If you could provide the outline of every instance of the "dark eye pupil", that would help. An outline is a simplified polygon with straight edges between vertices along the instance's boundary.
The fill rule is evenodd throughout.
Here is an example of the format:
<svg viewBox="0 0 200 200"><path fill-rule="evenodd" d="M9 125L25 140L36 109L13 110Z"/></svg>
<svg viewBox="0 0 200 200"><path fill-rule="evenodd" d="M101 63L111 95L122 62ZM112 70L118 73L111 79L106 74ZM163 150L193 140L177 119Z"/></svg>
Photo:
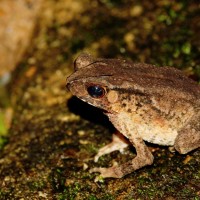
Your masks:
<svg viewBox="0 0 200 200"><path fill-rule="evenodd" d="M104 96L105 92L104 88L98 85L92 85L88 87L87 90L90 96L94 98L99 98L103 96Z"/></svg>

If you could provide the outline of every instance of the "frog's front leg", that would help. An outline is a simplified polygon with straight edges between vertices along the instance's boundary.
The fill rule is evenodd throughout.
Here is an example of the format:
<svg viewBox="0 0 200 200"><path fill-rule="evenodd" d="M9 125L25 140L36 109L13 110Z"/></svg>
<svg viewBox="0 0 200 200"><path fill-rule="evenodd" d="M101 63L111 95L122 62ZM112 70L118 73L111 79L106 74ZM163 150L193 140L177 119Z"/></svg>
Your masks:
<svg viewBox="0 0 200 200"><path fill-rule="evenodd" d="M97 162L100 156L101 157L103 155L108 154L114 151L119 150L122 154L124 149L125 148L129 145L127 140L126 140L122 134L118 133L114 134L113 134L112 138L112 142L105 146L100 149L99 150L95 157L94 156L94 161Z"/></svg>
<svg viewBox="0 0 200 200"><path fill-rule="evenodd" d="M92 172L99 172L101 176L105 178L107 177L120 178L127 174L128 174L144 166L149 165L153 163L153 155L145 144L143 140L139 135L132 125L133 122L129 116L119 115L117 116L109 114L109 118L113 124L123 135L127 137L133 146L135 147L137 155L133 160L123 164L119 166L115 166L108 168L94 168L89 171ZM124 123L120 122L124 121Z"/></svg>

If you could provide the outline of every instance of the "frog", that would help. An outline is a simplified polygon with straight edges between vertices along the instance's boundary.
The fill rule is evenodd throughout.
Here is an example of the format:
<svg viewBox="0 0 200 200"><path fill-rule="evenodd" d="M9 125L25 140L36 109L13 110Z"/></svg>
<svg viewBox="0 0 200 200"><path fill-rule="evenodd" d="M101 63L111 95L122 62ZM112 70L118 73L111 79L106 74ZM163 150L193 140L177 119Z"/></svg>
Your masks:
<svg viewBox="0 0 200 200"><path fill-rule="evenodd" d="M86 53L82 53L74 60L74 72L68 77L66 86L71 92L74 95L85 102L101 109L115 127L118 133L113 135L112 142L101 148L93 159L96 163L101 156L118 150L122 153L128 145L132 145L135 149L136 155L133 159L119 165L114 165L110 167L95 167L90 169L90 173L98 173L103 178L121 178L141 168L153 163L154 157L150 149L146 143L151 143L172 148L180 154L186 154L200 147L200 85L185 75L182 71L172 67L166 66L158 67L152 64L140 63L136 63L129 60L110 58L96 58Z"/></svg>

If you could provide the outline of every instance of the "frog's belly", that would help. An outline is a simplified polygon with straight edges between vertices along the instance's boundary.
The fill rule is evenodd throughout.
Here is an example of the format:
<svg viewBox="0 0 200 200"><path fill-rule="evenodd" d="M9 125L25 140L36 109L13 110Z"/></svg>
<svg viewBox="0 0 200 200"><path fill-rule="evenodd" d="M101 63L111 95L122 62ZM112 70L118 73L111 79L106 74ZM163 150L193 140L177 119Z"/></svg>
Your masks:
<svg viewBox="0 0 200 200"><path fill-rule="evenodd" d="M136 130L143 140L156 144L162 145L173 146L178 133L177 132L177 131L170 128L167 129L162 127L156 127L152 125L139 125L135 124L135 128Z"/></svg>
<svg viewBox="0 0 200 200"><path fill-rule="evenodd" d="M152 121L146 121L142 118L137 116L135 117L130 117L129 114L125 113L126 112L122 112L117 115L111 114L112 113L107 113L108 116L110 120L118 130L120 132L126 137L128 138L133 137L140 137L144 140L153 143L161 145L172 146L174 145L176 137L177 137L178 133L176 129L174 129L170 128L170 123L165 122L160 124L161 120L157 121L156 120Z"/></svg>

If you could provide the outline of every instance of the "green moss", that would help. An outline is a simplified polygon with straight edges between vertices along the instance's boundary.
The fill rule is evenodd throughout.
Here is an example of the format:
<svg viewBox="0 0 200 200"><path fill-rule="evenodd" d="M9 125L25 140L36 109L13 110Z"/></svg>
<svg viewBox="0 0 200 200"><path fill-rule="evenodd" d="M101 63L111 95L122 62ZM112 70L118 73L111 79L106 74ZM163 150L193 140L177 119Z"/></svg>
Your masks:
<svg viewBox="0 0 200 200"><path fill-rule="evenodd" d="M6 129L5 121L3 113L0 112L0 136L5 136L7 133L7 127ZM1 144L1 140L0 142Z"/></svg>
<svg viewBox="0 0 200 200"><path fill-rule="evenodd" d="M66 200L66 199L70 200L74 200L76 197L81 188L79 184L80 183L75 183L71 185L67 187L66 187L62 193L63 194L59 194L57 197L58 200Z"/></svg>
<svg viewBox="0 0 200 200"><path fill-rule="evenodd" d="M7 137L6 136L8 131L6 126L4 117L3 113L0 112L0 150L3 148L8 141Z"/></svg>
<svg viewBox="0 0 200 200"><path fill-rule="evenodd" d="M88 200L97 200L97 199L94 195L90 195L88 198Z"/></svg>
<svg viewBox="0 0 200 200"><path fill-rule="evenodd" d="M55 192L63 191L65 187L65 184L66 178L63 173L64 173L64 169L62 168L56 167L58 168L53 169L52 172L49 177L49 181L51 182L52 187Z"/></svg>
<svg viewBox="0 0 200 200"><path fill-rule="evenodd" d="M35 181L31 182L28 183L29 188L33 191L41 190L42 189L46 187L46 182L40 179L40 180Z"/></svg>
<svg viewBox="0 0 200 200"><path fill-rule="evenodd" d="M82 149L92 154L96 154L98 151L98 149L96 145L91 143L83 145L81 145L81 149Z"/></svg>
<svg viewBox="0 0 200 200"><path fill-rule="evenodd" d="M157 18L158 22L162 22L169 26L170 25L171 25L177 21L178 20L182 21L185 20L186 17L185 10L187 6L187 2L185 1L181 1L183 2L176 3L176 5L172 2L165 6L162 10L163 11L160 15L159 14ZM175 5L176 9L174 9L174 7Z"/></svg>
<svg viewBox="0 0 200 200"><path fill-rule="evenodd" d="M188 54L187 55L191 53L191 43L187 41L186 42L182 44L181 50L184 54Z"/></svg>

